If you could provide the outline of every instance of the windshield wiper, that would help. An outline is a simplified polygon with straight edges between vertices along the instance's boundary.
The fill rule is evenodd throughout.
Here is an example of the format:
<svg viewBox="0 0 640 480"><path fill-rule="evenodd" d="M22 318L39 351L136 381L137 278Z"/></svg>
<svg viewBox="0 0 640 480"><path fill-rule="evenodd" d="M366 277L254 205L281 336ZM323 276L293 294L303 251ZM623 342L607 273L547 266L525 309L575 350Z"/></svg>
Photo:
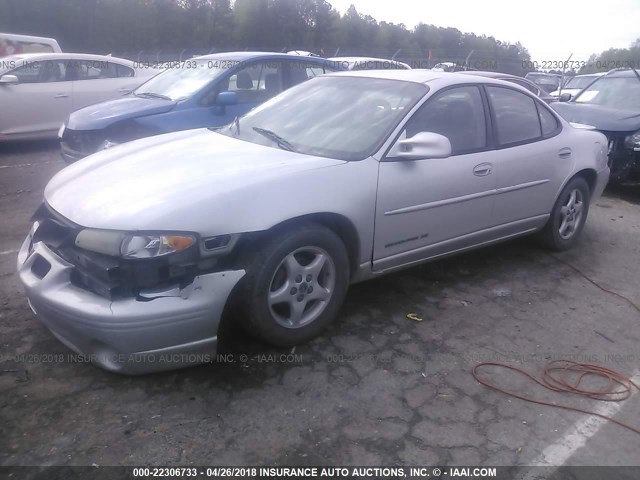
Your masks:
<svg viewBox="0 0 640 480"><path fill-rule="evenodd" d="M160 94L152 92L147 92L139 93L133 92L135 96L141 97L145 97L158 98L171 101L173 100L170 97Z"/></svg>
<svg viewBox="0 0 640 480"><path fill-rule="evenodd" d="M285 150L294 152L295 150L292 144L274 132L270 130L259 127L253 127L253 130L262 135L268 138L277 144L281 148Z"/></svg>

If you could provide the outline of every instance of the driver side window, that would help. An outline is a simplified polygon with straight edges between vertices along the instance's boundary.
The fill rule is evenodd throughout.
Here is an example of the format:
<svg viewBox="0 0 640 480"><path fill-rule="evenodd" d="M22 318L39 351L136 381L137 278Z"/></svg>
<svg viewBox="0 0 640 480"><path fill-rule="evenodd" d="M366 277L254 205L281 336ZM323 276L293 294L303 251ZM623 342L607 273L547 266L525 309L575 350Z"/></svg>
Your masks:
<svg viewBox="0 0 640 480"><path fill-rule="evenodd" d="M22 66L8 73L17 77L20 83L43 83L60 82L66 80L66 67L64 62L60 60L49 60L45 61L27 62Z"/></svg>
<svg viewBox="0 0 640 480"><path fill-rule="evenodd" d="M411 137L420 132L431 132L441 134L449 139L452 149L452 155L468 153L481 150L487 147L487 134L483 102L479 88L475 86L464 86L448 89L433 96L416 112L406 125L406 137Z"/></svg>
<svg viewBox="0 0 640 480"><path fill-rule="evenodd" d="M238 103L261 103L280 93L283 89L282 72L282 67L280 62L263 62L252 64L239 71L230 77L228 89L230 91L236 92Z"/></svg>

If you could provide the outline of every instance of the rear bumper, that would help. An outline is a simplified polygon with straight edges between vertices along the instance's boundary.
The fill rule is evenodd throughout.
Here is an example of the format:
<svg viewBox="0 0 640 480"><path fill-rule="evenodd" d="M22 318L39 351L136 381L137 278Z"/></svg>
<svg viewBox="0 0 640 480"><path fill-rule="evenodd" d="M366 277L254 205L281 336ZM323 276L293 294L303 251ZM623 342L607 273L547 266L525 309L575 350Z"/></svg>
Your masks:
<svg viewBox="0 0 640 480"><path fill-rule="evenodd" d="M609 181L610 175L610 170L608 166L597 173L597 177L595 186L591 195L591 202L595 202L602 194Z"/></svg>
<svg viewBox="0 0 640 480"><path fill-rule="evenodd" d="M42 322L62 343L102 368L117 373L136 374L175 369L211 361L216 352L217 332L223 310L232 289L245 274L244 270L211 273L197 276L192 284L182 289L177 287L162 291L144 292L145 299L128 298L112 301L73 285L69 278L74 267L61 258L39 241L29 253L31 238L27 237L18 255L18 273L25 287L30 306Z"/></svg>

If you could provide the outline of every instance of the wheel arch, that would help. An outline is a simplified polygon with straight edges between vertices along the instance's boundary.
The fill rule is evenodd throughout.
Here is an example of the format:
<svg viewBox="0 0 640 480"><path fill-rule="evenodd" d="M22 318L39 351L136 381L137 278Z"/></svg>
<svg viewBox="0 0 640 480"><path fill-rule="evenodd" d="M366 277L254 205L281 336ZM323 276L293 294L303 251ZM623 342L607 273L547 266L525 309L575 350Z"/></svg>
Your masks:
<svg viewBox="0 0 640 480"><path fill-rule="evenodd" d="M570 182L573 178L580 177L585 179L589 187L590 195L592 195L596 187L597 183L597 173L595 169L590 168L586 168L579 171L574 175L570 178L567 181L563 187Z"/></svg>
<svg viewBox="0 0 640 480"><path fill-rule="evenodd" d="M269 233L275 230L289 227L303 223L314 223L319 224L329 229L339 237L345 246L349 260L350 275L353 275L359 265L360 249L360 240L359 235L355 226L348 218L340 214L329 212L319 212L300 216L288 219L273 226L266 232Z"/></svg>
<svg viewBox="0 0 640 480"><path fill-rule="evenodd" d="M352 276L359 266L361 249L360 244L360 237L353 222L343 215L330 212L318 212L290 218L277 223L265 230L243 234L244 240L240 241L238 258L242 259L248 248L256 242L261 242L265 236L271 235L275 232L290 229L296 225L303 224L314 223L326 227L338 236L343 243L345 247L349 263L350 276Z"/></svg>

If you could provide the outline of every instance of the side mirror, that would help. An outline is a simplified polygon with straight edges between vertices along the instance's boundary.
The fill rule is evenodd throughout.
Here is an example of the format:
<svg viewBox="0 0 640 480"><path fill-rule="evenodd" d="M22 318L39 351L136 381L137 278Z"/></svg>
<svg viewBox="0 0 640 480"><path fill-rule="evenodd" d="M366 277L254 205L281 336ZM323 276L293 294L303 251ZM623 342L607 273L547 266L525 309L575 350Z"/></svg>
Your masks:
<svg viewBox="0 0 640 480"><path fill-rule="evenodd" d="M225 106L234 105L237 103L237 96L236 92L224 91L217 94L216 100L216 104L221 106Z"/></svg>
<svg viewBox="0 0 640 480"><path fill-rule="evenodd" d="M19 83L19 80L17 76L8 74L1 77L0 78L0 84L15 84Z"/></svg>
<svg viewBox="0 0 640 480"><path fill-rule="evenodd" d="M449 139L442 135L431 132L419 132L412 137L406 138L400 137L389 151L388 157L408 159L409 160L416 160L434 158L445 158L451 156L451 144Z"/></svg>
<svg viewBox="0 0 640 480"><path fill-rule="evenodd" d="M562 102L569 102L572 97L573 96L569 93L562 93L559 98L559 101Z"/></svg>

